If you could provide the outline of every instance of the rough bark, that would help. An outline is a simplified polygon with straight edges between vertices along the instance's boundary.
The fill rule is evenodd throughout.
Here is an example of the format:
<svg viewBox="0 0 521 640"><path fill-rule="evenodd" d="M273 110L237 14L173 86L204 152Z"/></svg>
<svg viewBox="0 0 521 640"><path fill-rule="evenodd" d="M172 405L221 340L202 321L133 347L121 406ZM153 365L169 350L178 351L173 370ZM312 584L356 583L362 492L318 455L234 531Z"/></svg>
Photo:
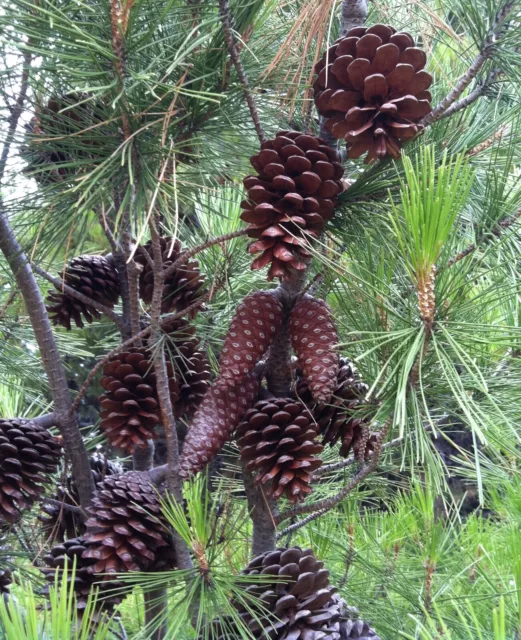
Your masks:
<svg viewBox="0 0 521 640"><path fill-rule="evenodd" d="M341 32L343 36L351 29L355 27L364 25L367 18L368 10L368 5L367 0L343 0L341 12Z"/></svg>
<svg viewBox="0 0 521 640"><path fill-rule="evenodd" d="M243 480L246 493L249 511L253 524L253 530L251 554L254 557L276 548L276 528L274 519L277 514L276 503L267 499L260 488L254 485L253 476L249 473L243 470Z"/></svg>

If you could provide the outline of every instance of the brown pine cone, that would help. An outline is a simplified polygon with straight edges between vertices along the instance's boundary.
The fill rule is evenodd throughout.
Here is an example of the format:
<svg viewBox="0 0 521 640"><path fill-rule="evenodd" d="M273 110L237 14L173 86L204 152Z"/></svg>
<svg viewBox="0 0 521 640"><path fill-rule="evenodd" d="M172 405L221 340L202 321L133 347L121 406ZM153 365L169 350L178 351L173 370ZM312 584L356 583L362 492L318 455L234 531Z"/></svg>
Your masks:
<svg viewBox="0 0 521 640"><path fill-rule="evenodd" d="M102 256L94 255L84 255L72 259L61 276L65 284L95 301L112 309L118 301L120 289L117 271L111 262ZM80 328L84 327L83 318L89 323L102 317L97 309L63 293L59 290L50 290L47 299L47 308L50 318L54 325L62 326L69 330L71 329L71 320Z"/></svg>
<svg viewBox="0 0 521 640"><path fill-rule="evenodd" d="M204 287L204 277L200 272L198 260L189 260L177 268L165 281L163 289L161 313L168 313L172 311L180 312L190 306L202 295ZM139 248L135 255L135 261L142 266L139 285L141 298L147 304L151 304L154 286L154 276L152 263L153 259L152 243L150 241L143 246ZM179 240L175 240L171 237L162 237L160 240L161 244L163 261L163 268L166 269L176 261L182 253L182 248ZM192 319L199 310L194 310L189 314ZM149 259L144 255L148 254Z"/></svg>
<svg viewBox="0 0 521 640"><path fill-rule="evenodd" d="M396 33L395 29L389 26L378 24L368 28L356 27L334 43L324 54L322 59L314 68L318 75L313 86L315 102L319 114L326 119L326 126L335 138L346 140L349 158L358 158L367 152L365 163L384 156L399 157L402 143L414 137L421 129L420 120L431 111L431 95L428 89L432 82L432 76L424 70L426 63L426 54L414 45L414 39L407 33Z"/></svg>
<svg viewBox="0 0 521 640"><path fill-rule="evenodd" d="M254 367L267 350L282 326L283 316L282 306L276 297L270 291L258 291L249 295L238 305L223 346L220 361L220 378L227 383L239 382L252 371Z"/></svg>
<svg viewBox="0 0 521 640"><path fill-rule="evenodd" d="M10 569L0 569L0 596L4 595L9 593L9 587L12 582L12 575Z"/></svg>
<svg viewBox="0 0 521 640"><path fill-rule="evenodd" d="M29 420L11 419L0 419L0 526L6 523L15 523L20 517L23 510L31 507L44 491L44 485L51 481L51 474L56 472L62 452L60 439L52 436L48 430Z"/></svg>
<svg viewBox="0 0 521 640"><path fill-rule="evenodd" d="M128 472L123 474L107 477L98 487L88 511L90 516L86 523L85 543L87 550L83 552L82 559L93 559L96 563L88 567L89 573L108 574L132 571L146 571L153 570L157 567L174 566L173 545L167 524L163 517L156 487L151 483L149 474L145 472ZM99 576L104 580L110 580L110 576Z"/></svg>
<svg viewBox="0 0 521 640"><path fill-rule="evenodd" d="M156 387L156 376L147 350L135 347L113 356L103 369L104 376L99 383L107 392L100 397L101 411L101 428L112 446L120 448L129 453L136 448L146 448L148 440L158 438L155 427L161 424L161 416ZM167 362L171 400L173 405L177 402L179 395L179 387L171 363Z"/></svg>
<svg viewBox="0 0 521 640"><path fill-rule="evenodd" d="M305 498L312 490L309 484L312 473L323 463L317 456L324 448L316 441L317 430L313 416L304 404L292 398L274 398L267 400L259 400L254 407L245 413L243 420L237 429L236 437L240 450L242 460L247 462L245 469L256 473L256 482L265 485L265 490L268 496L278 500L283 494L293 503Z"/></svg>
<svg viewBox="0 0 521 640"><path fill-rule="evenodd" d="M262 253L252 264L252 269L259 269L269 264L268 281L275 278L286 279L295 270L300 271L305 269L310 259L310 243L320 235L326 222L332 217L336 199L343 189L342 182L343 170L336 151L320 138L293 131L280 131L274 139L264 142L259 153L251 158L251 163L258 174L244 178L248 199L242 203L241 219L248 223L248 236L257 240L249 246L249 253Z"/></svg>
<svg viewBox="0 0 521 640"><path fill-rule="evenodd" d="M290 334L292 345L314 400L318 403L324 404L329 402L336 385L339 363L338 355L335 349L338 342L338 335L333 320L333 315L329 306L323 301L304 295L293 307L290 317Z"/></svg>

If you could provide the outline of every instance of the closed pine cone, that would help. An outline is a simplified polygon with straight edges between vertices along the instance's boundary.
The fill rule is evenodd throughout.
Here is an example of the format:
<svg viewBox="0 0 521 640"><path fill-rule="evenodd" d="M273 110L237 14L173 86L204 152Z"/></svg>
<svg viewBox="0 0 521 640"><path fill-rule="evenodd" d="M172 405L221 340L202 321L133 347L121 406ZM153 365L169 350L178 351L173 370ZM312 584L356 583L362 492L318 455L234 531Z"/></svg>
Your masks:
<svg viewBox="0 0 521 640"><path fill-rule="evenodd" d="M236 437L240 450L242 460L246 462L246 470L256 473L256 482L264 485L267 495L275 499L279 498L284 494L292 503L304 499L311 491L310 482L311 474L323 463L317 456L324 448L316 441L317 428L313 417L304 404L292 398L274 398L267 400L260 400L245 415L236 432Z"/></svg>
<svg viewBox="0 0 521 640"><path fill-rule="evenodd" d="M34 502L38 500L43 491L46 484L51 481L51 474L56 472L62 452L61 441L57 438L53 437L48 430L29 420L11 419L0 419L0 526L6 523L15 523L21 516L21 512L31 507Z"/></svg>
<svg viewBox="0 0 521 640"><path fill-rule="evenodd" d="M110 261L103 256L91 255L84 255L72 259L61 276L65 284L95 301L112 309L118 301L120 289L117 271ZM89 323L101 316L97 309L70 296L58 289L49 291L47 299L47 310L54 325L62 326L70 330L72 321L80 328L84 327L84 320Z"/></svg>
<svg viewBox="0 0 521 640"><path fill-rule="evenodd" d="M326 119L326 127L337 139L345 139L349 158L358 158L367 152L365 163L387 156L399 157L402 143L414 137L421 129L420 120L431 111L431 95L428 90L432 81L431 75L425 71L426 55L422 50L414 46L414 39L407 33L398 33L390 26L378 24L371 27L356 27L334 43L315 67L317 75L314 85L314 97L318 112Z"/></svg>
<svg viewBox="0 0 521 640"><path fill-rule="evenodd" d="M156 488L151 482L147 472L128 472L120 475L106 477L95 492L91 505L88 509L89 518L86 523L85 542L87 549L82 555L82 559L91 559L96 562L88 568L89 573L117 573L131 571L146 571L166 567L172 568L175 564L172 543L166 522L161 513L161 507ZM104 580L110 580L110 576L99 577Z"/></svg>
<svg viewBox="0 0 521 640"><path fill-rule="evenodd" d="M200 272L198 260L189 260L177 268L165 281L163 288L161 313L168 313L172 311L181 312L195 302L203 294L204 277ZM151 240L136 251L135 261L142 266L139 283L141 299L147 304L151 304L154 286L154 276L152 264L147 260L145 252L153 262L153 252ZM170 237L161 237L160 241L162 250L163 268L166 269L176 261L182 253L181 242ZM195 317L197 310L191 312L190 317Z"/></svg>
<svg viewBox="0 0 521 640"><path fill-rule="evenodd" d="M252 264L252 269L259 269L269 264L268 281L277 278L284 279L290 276L294 270L300 271L305 269L310 259L310 243L320 235L326 222L332 217L337 197L342 191L343 166L339 163L337 152L319 138L293 131L280 131L274 139L264 142L259 153L251 158L251 163L258 174L244 178L248 199L242 203L241 219L248 223L248 236L257 240L249 246L249 253L262 253Z"/></svg>

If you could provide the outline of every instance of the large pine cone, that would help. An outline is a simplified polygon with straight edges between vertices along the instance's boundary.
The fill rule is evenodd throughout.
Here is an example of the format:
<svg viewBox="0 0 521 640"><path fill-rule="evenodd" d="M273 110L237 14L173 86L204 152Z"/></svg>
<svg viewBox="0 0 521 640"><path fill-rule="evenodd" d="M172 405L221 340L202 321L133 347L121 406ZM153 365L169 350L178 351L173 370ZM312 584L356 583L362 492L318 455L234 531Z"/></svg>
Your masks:
<svg viewBox="0 0 521 640"><path fill-rule="evenodd" d="M292 345L303 373L313 397L317 403L328 403L336 385L339 364L339 358L335 348L338 342L338 335L334 324L332 311L324 301L305 295L296 304L291 311L290 320L290 334Z"/></svg>
<svg viewBox="0 0 521 640"><path fill-rule="evenodd" d="M252 406L257 396L259 385L257 377L251 374L245 380L234 386L227 386L223 384L214 384L207 392L191 423L182 448L180 463L182 476L188 478L198 473L214 458L230 438L233 431L239 423L246 410Z"/></svg>
<svg viewBox="0 0 521 640"><path fill-rule="evenodd" d="M261 359L282 326L283 316L282 306L273 293L265 291L257 291L247 296L238 306L229 328L221 354L220 363L220 377L227 382L239 382L252 371L257 362Z"/></svg>
<svg viewBox="0 0 521 640"><path fill-rule="evenodd" d="M268 280L289 278L293 270L305 270L311 254L309 250L310 242L317 238L323 230L325 223L331 218L338 194L342 192L343 169L336 151L320 138L293 131L282 131L273 139L262 144L260 152L251 158L251 163L259 175L244 178L248 200L243 202L241 219L248 223L248 236L257 240L249 246L249 253L262 253L252 264L252 269L259 269L269 264Z"/></svg>
<svg viewBox="0 0 521 640"><path fill-rule="evenodd" d="M173 567L175 563L171 537L161 511L161 507L156 488L151 482L147 472L128 472L127 473L108 477L99 485L88 511L90 516L86 523L85 543L87 548L82 557L95 560L95 564L89 566L88 571L92 573L118 573L130 571L139 571L160 570ZM106 576L102 578L110 581L110 576Z"/></svg>
<svg viewBox="0 0 521 640"><path fill-rule="evenodd" d="M292 503L303 499L312 491L309 484L311 475L323 462L317 456L324 448L316 441L317 431L315 421L309 410L302 403L291 398L274 398L269 400L260 400L245 415L236 432L236 438L240 448L241 459L247 462L245 470L256 472L256 482L266 486L265 490L268 496L279 499L284 493Z"/></svg>
<svg viewBox="0 0 521 640"><path fill-rule="evenodd" d="M111 262L102 256L92 255L84 255L72 259L61 276L65 284L95 301L112 309L118 301L120 289L117 271ZM47 298L47 309L53 324L62 326L69 330L71 329L71 320L80 328L84 327L83 318L90 324L94 318L99 319L101 315L97 309L63 293L58 289L57 291L51 290Z"/></svg>
<svg viewBox="0 0 521 640"><path fill-rule="evenodd" d="M351 449L361 437L366 420L360 416L360 406L369 387L359 379L353 367L348 360L341 358L335 389L329 403L320 405L314 403L308 384L303 377L299 377L297 384L297 395L312 411L320 432L323 436L323 442L332 446L339 440L341 441L340 455L344 457L348 456Z"/></svg>
<svg viewBox="0 0 521 640"><path fill-rule="evenodd" d="M198 260L188 260L173 272L166 280L163 289L161 313L168 313L172 311L181 312L195 302L203 294L204 277L200 272ZM143 267L140 276L140 295L145 304L151 304L154 286L154 276L152 264L153 258L152 244L150 240L136 252L135 261ZM181 242L170 237L162 237L160 240L161 244L163 261L163 268L166 269L180 257L182 251ZM197 309L189 315L193 318L197 313ZM148 253L149 259L144 255Z"/></svg>
<svg viewBox="0 0 521 640"><path fill-rule="evenodd" d="M129 350L113 356L105 366L100 384L107 392L100 397L101 411L101 428L112 445L130 453L136 448L145 448L149 439L158 438L154 428L162 422L156 388L156 379L149 353L145 349L131 348ZM177 402L179 395L179 387L171 363L167 362L171 400L173 405Z"/></svg>
<svg viewBox="0 0 521 640"><path fill-rule="evenodd" d="M63 503L63 507L58 504L43 503L41 508L43 513L37 516L41 523L41 531L54 542L63 542L63 540L75 538L84 532L84 521L74 512L67 509L66 505L79 506L80 502L78 489L72 475L68 475L63 486L59 486L52 498L55 502ZM93 479L96 486L107 476L119 474L122 470L121 466L96 453L90 459L90 463Z"/></svg>
<svg viewBox="0 0 521 640"><path fill-rule="evenodd" d="M52 436L48 430L29 420L9 419L0 419L0 526L6 523L15 523L21 516L21 511L31 507L34 502L38 500L44 489L44 485L51 480L50 475L56 472L62 451L60 440Z"/></svg>
<svg viewBox="0 0 521 640"><path fill-rule="evenodd" d="M326 119L326 126L335 138L346 140L349 158L358 158L368 151L365 163L386 156L399 157L402 143L414 137L420 129L419 121L431 111L431 95L428 90L432 81L431 75L425 71L426 55L422 50L414 46L413 38L407 33L398 33L390 26L378 24L368 28L358 27L352 29L325 52L322 59L314 68L318 76L314 84L314 96L318 112Z"/></svg>
<svg viewBox="0 0 521 640"><path fill-rule="evenodd" d="M4 595L9 593L9 587L12 582L12 575L10 569L0 569L0 596Z"/></svg>

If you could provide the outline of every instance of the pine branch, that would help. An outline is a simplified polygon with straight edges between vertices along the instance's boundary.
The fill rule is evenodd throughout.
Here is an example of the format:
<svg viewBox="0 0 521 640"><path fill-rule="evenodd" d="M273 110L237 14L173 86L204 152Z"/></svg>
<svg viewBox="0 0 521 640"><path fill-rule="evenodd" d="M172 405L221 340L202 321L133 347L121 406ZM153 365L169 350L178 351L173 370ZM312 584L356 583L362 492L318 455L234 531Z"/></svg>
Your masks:
<svg viewBox="0 0 521 640"><path fill-rule="evenodd" d="M469 106L473 103L480 97L485 94L492 84L497 81L498 78L502 70L496 69L489 74L485 81L481 83L470 93L466 97L459 100L454 103L439 116L435 121L438 121L451 116L455 113Z"/></svg>
<svg viewBox="0 0 521 640"><path fill-rule="evenodd" d="M35 423L45 428L50 428L56 425L57 419L55 413L50 413L29 419Z"/></svg>

